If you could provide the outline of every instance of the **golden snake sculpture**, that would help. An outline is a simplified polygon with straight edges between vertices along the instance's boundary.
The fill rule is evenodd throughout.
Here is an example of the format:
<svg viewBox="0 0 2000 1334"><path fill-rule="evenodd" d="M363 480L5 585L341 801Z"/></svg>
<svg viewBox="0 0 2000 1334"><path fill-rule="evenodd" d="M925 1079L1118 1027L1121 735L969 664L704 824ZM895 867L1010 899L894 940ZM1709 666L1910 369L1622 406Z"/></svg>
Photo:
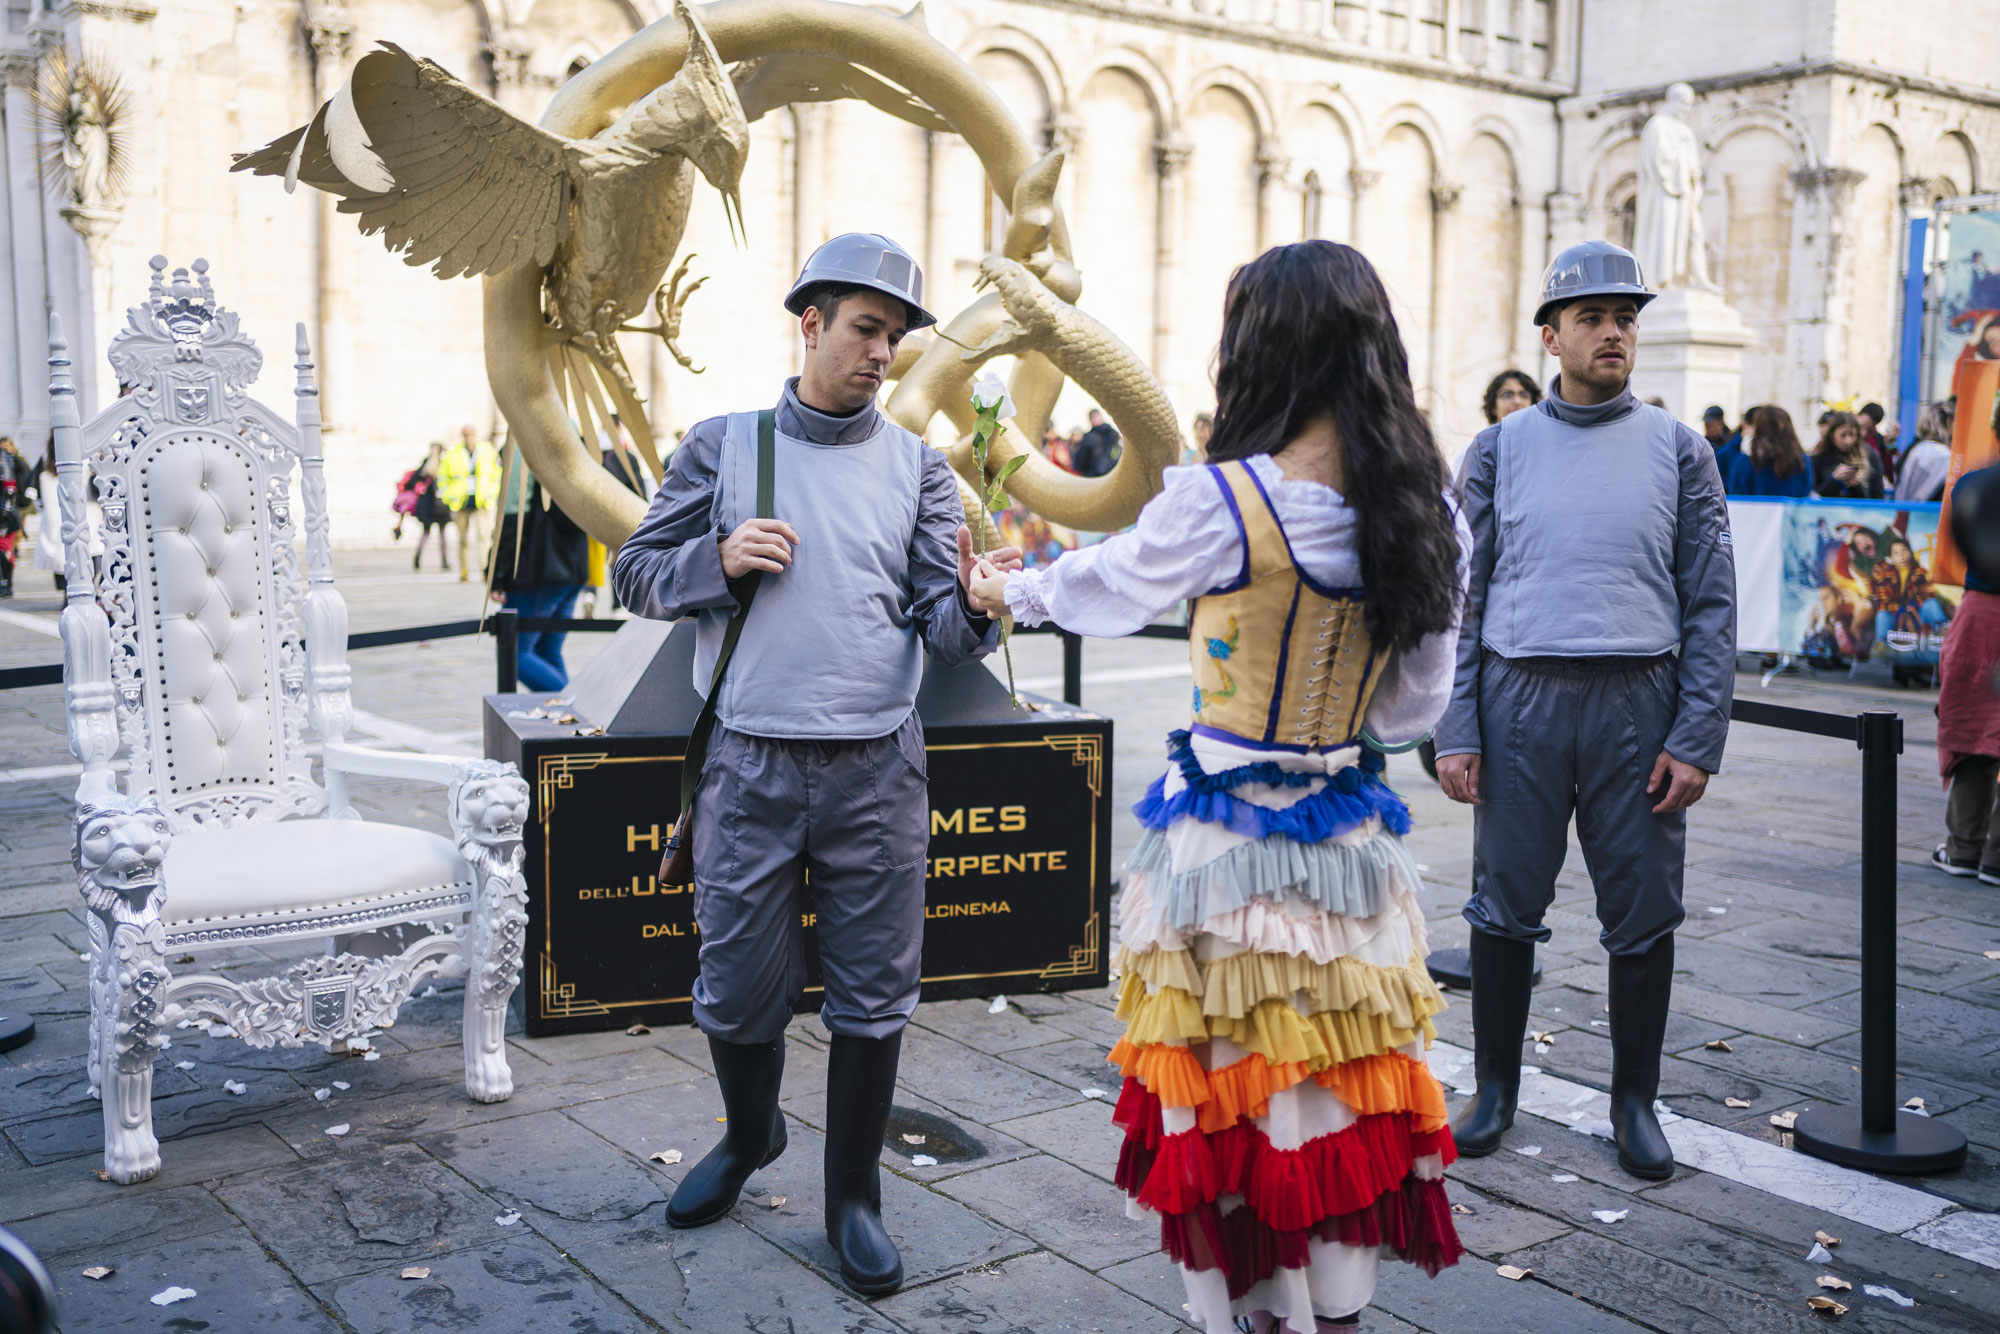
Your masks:
<svg viewBox="0 0 2000 1334"><path fill-rule="evenodd" d="M1013 497L1053 522L1099 532L1126 526L1159 487L1161 471L1179 458L1181 434L1165 392L1141 360L1106 328L1073 306L1081 286L1054 191L1063 160L1058 153L1037 157L1012 115L968 64L926 31L920 7L900 16L831 0L722 0L697 12L719 58L735 64L798 52L850 62L890 80L948 122L977 154L994 189L1015 206L1000 254L984 261L981 280L993 289L934 334L908 339L891 374L898 381L884 409L900 424L921 434L940 411L962 432L972 425L969 384L981 365L999 355L1017 358L1009 389L1017 407L1014 429L995 441L989 467L1028 454L1007 487ZM570 336L544 315L545 267L530 263L484 277L484 334L489 383L516 441L544 487L573 519L608 545L621 543L643 516L646 502L617 484L581 442L551 368L551 350ZM544 130L571 140L590 139L675 76L688 54L691 25L671 16L646 27L561 87L539 123ZM1124 454L1112 474L1087 480L1060 471L1026 441L1039 438L1066 377L1074 379L1114 420L1125 436ZM975 511L970 446L963 441L950 452L970 514ZM613 379L604 385L626 414L640 409Z"/></svg>

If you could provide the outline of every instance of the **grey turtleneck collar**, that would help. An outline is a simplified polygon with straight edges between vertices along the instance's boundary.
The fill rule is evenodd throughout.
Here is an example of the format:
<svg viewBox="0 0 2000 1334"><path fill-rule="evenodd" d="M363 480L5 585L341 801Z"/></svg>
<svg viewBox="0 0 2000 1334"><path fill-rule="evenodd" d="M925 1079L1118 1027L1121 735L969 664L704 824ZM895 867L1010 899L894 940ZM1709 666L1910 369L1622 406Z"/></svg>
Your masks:
<svg viewBox="0 0 2000 1334"><path fill-rule="evenodd" d="M1596 427L1620 420L1636 411L1640 404L1628 385L1617 396L1603 403L1588 406L1572 403L1562 398L1559 374L1551 383L1548 394L1536 407L1545 414L1568 425L1579 427Z"/></svg>
<svg viewBox="0 0 2000 1334"><path fill-rule="evenodd" d="M787 381L776 411L776 425L779 432L795 439L804 439L819 445L844 445L861 443L873 437L881 424L880 412L872 401L856 412L843 416L826 413L803 403L797 395L798 376Z"/></svg>

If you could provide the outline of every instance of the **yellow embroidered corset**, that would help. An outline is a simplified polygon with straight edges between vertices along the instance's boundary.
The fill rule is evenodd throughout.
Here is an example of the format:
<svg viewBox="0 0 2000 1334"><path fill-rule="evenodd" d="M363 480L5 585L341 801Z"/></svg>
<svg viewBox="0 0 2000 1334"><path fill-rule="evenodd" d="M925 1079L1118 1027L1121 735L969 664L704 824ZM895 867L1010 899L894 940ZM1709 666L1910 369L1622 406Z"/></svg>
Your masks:
<svg viewBox="0 0 2000 1334"><path fill-rule="evenodd" d="M1268 494L1245 462L1234 460L1210 468L1228 499L1242 535L1245 555L1241 572L1230 583L1193 601L1190 617L1190 650L1195 683L1194 728L1259 745L1298 749L1328 749L1353 742L1359 735L1368 701L1378 680L1376 656L1364 622L1362 590L1318 587L1298 567Z"/></svg>

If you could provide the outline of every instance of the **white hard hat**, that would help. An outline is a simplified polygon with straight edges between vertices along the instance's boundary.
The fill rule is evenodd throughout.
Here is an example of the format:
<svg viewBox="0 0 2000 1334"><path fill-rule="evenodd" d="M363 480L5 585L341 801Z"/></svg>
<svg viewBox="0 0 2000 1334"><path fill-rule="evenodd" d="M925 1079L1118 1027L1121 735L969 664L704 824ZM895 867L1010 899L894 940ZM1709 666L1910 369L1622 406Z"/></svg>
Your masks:
<svg viewBox="0 0 2000 1334"><path fill-rule="evenodd" d="M891 238L875 233L847 233L830 239L813 252L785 300L785 308L794 315L801 315L811 302L812 289L828 284L867 288L900 299L909 310L911 330L936 324L938 319L923 307L923 274L915 260Z"/></svg>

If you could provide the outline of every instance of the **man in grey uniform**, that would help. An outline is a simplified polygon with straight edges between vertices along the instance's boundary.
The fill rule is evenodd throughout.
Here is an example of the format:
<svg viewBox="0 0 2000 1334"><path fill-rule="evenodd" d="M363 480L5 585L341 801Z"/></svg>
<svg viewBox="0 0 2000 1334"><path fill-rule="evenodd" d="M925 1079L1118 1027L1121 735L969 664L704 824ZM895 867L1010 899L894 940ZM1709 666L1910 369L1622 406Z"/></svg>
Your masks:
<svg viewBox="0 0 2000 1334"><path fill-rule="evenodd" d="M929 814L923 730L914 709L925 652L947 667L992 651L999 629L964 598L973 560L957 484L944 455L878 413L873 400L907 330L935 323L922 306L921 271L896 243L871 233L837 236L814 253L786 301L805 338L803 374L787 383L776 409L774 518L756 518L757 413L703 420L685 435L643 522L618 553L612 578L622 604L649 618L698 617L696 688L707 688L742 576L761 570L761 583L720 687L716 731L697 790L693 854L700 965L693 1014L708 1038L728 1117L723 1140L682 1180L667 1209L674 1226L697 1227L728 1214L750 1173L783 1153L787 1133L778 1105L788 1019L805 983L801 912L815 912L826 995L821 1018L831 1032L826 1129L826 1228L850 1287L869 1295L895 1290L902 1278L901 1259L881 1223L878 1161L895 1082L901 1034L918 1001ZM1019 552L1006 548L993 556L1018 568Z"/></svg>
<svg viewBox="0 0 2000 1334"><path fill-rule="evenodd" d="M1734 681L1734 575L1726 503L1711 449L1699 434L1630 393L1640 310L1651 298L1632 254L1605 241L1565 249L1546 273L1537 320L1546 349L1562 366L1546 400L1480 433L1471 449L1461 498L1475 543L1453 698L1435 736L1440 784L1451 798L1475 804L1473 889L1463 915L1470 922L1477 1094L1452 1127L1461 1155L1493 1153L1515 1113L1536 943L1551 937L1543 923L1565 855L1572 814L1595 891L1609 967L1613 1062L1611 1119L1622 1167L1639 1178L1666 1179L1674 1164L1654 1111L1682 898L1686 809L1700 799L1724 752Z"/></svg>

